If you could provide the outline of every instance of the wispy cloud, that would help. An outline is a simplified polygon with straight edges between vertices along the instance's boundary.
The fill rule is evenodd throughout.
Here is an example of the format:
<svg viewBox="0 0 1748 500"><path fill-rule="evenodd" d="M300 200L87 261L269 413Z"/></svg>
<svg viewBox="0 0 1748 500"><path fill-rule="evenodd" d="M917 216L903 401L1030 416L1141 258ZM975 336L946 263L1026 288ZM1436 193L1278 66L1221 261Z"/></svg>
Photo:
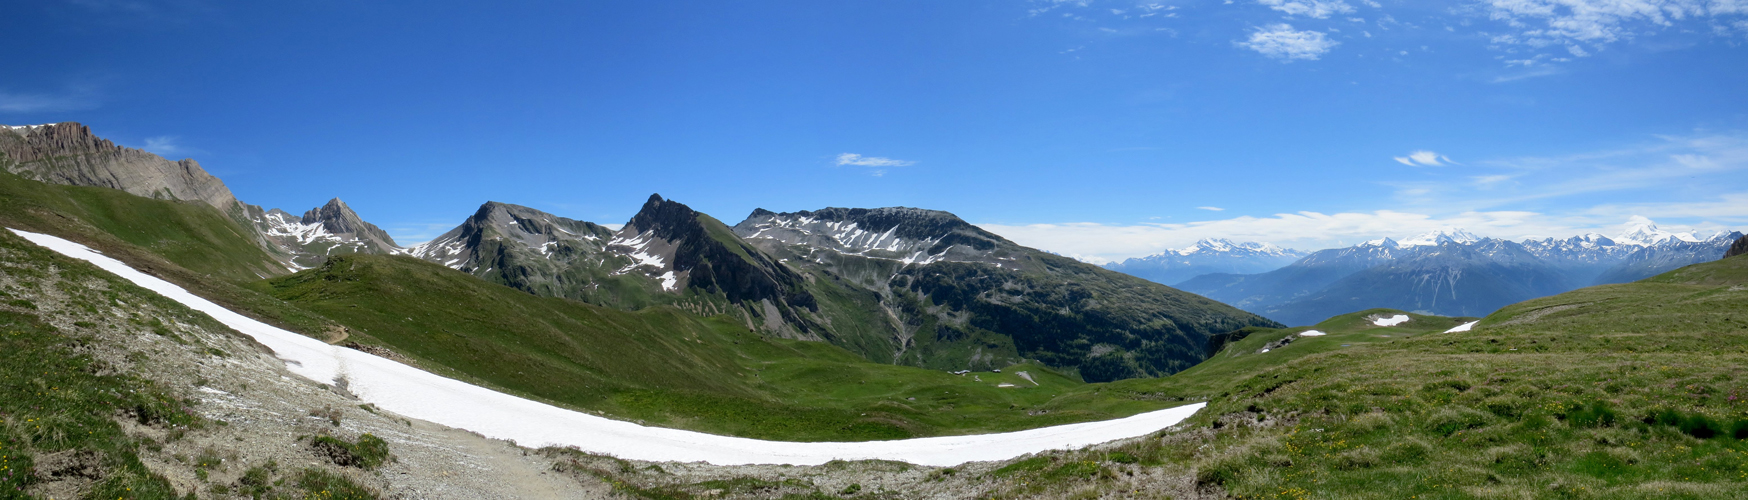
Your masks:
<svg viewBox="0 0 1748 500"><path fill-rule="evenodd" d="M1199 207L1195 207L1199 210L1214 211L1218 212L1219 211L1224 211L1225 209L1220 207L1208 206L1201 206Z"/></svg>
<svg viewBox="0 0 1748 500"><path fill-rule="evenodd" d="M1441 155L1433 151L1420 150L1409 153L1407 156L1399 157L1393 157L1394 160L1405 165L1412 166L1442 166L1456 163L1447 156Z"/></svg>
<svg viewBox="0 0 1748 500"><path fill-rule="evenodd" d="M1355 8L1341 0L1258 0L1258 3L1275 10L1283 12L1289 15L1305 16L1318 19L1323 19L1335 14L1343 14L1355 12Z"/></svg>
<svg viewBox="0 0 1748 500"><path fill-rule="evenodd" d="M843 166L849 165L856 166L883 167L897 167L914 165L916 161L902 160L880 157L870 157L852 153L842 153L836 157L836 165Z"/></svg>
<svg viewBox="0 0 1748 500"><path fill-rule="evenodd" d="M1382 180L1377 183L1394 188L1394 198L1380 198L1376 209L1332 212L1312 208L1264 217L1239 217L1183 223L1102 224L1098 223L986 224L982 227L1020 243L1096 263L1154 254L1169 248L1182 248L1200 239L1220 237L1306 249L1331 248L1380 237L1405 238L1446 226L1462 227L1478 235L1510 239L1563 237L1595 231L1613 235L1619 225L1636 217L1652 217L1668 230L1748 230L1748 161L1748 131L1656 136L1642 143L1591 152L1478 160L1466 159L1462 169L1415 169L1413 181ZM1414 166L1454 164L1448 157L1429 151L1417 151L1396 160Z"/></svg>
<svg viewBox="0 0 1748 500"><path fill-rule="evenodd" d="M1288 247L1315 249L1349 245L1381 237L1406 238L1444 227L1461 227L1480 235L1513 239L1578 234L1580 226L1571 221L1535 212L1517 211L1467 212L1442 216L1402 211L1379 210L1368 212L1323 213L1314 211L1276 214L1268 217L1242 217L1177 224L1116 225L1093 223L1038 224L1022 225L978 224L983 228L1019 243L1094 263L1102 263L1159 253L1165 249L1186 247L1203 238L1226 238L1238 241L1266 242Z"/></svg>
<svg viewBox="0 0 1748 500"><path fill-rule="evenodd" d="M217 20L222 18L218 3L207 0L70 0L65 3L78 7L88 13L100 16L100 20L115 23L134 23L143 22L159 25L180 26L195 22Z"/></svg>
<svg viewBox="0 0 1748 500"><path fill-rule="evenodd" d="M1266 56L1288 62L1296 60L1315 60L1341 43L1329 39L1325 33L1310 30L1298 31L1288 24L1280 23L1257 29L1250 36L1248 40L1241 42L1235 42L1238 46L1256 51Z"/></svg>
<svg viewBox="0 0 1748 500"><path fill-rule="evenodd" d="M1492 36L1491 40L1495 45L1561 49L1576 57L1588 57L1593 49L1615 42L1628 41L1662 31L1678 31L1696 33L1716 32L1712 27L1738 22L1748 16L1748 5L1736 0L1486 0L1479 3L1479 10L1492 20L1503 22L1509 32ZM1723 36L1734 36L1726 31Z"/></svg>
<svg viewBox="0 0 1748 500"><path fill-rule="evenodd" d="M15 113L33 113L75 111L96 108L99 102L87 91L76 91L59 94L25 93L17 93L0 90L0 112Z"/></svg>
<svg viewBox="0 0 1748 500"><path fill-rule="evenodd" d="M175 136L160 136L145 138L145 144L141 149L169 158L177 156L185 156L200 153L201 151L191 148L179 144L179 138Z"/></svg>
<svg viewBox="0 0 1748 500"><path fill-rule="evenodd" d="M873 157L852 153L842 153L836 157L835 164L839 166L852 166L875 167L867 172L870 176L883 177L887 172L886 167L901 167L915 165L916 161L894 159L882 157Z"/></svg>

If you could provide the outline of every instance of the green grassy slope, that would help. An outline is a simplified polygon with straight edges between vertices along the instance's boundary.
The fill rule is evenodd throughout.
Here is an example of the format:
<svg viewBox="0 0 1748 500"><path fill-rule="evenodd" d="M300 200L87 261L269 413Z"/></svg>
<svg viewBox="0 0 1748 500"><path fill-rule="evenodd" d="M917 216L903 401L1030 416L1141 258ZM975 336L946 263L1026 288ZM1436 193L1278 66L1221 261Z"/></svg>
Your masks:
<svg viewBox="0 0 1748 500"><path fill-rule="evenodd" d="M1210 406L1190 421L1197 430L1175 438L1141 442L1124 449L1145 463L1193 468L1200 486L1247 498L1748 498L1748 351L1748 258L1738 257L1681 269L1638 283L1594 287L1508 306L1482 320L1472 332L1442 333L1455 319L1421 317L1395 328L1367 328L1362 319L1373 311L1339 316L1316 326L1331 335L1297 341L1268 353L1256 353L1264 344L1301 329L1258 331L1199 366L1165 379L1127 381L1102 388L1163 396L1208 396Z"/></svg>
<svg viewBox="0 0 1748 500"><path fill-rule="evenodd" d="M208 350L210 344L176 335L169 325L192 325L212 333L229 330L209 317L82 262L36 246L6 230L0 233L0 370L0 498L55 498L54 491L81 490L83 498L182 499L159 465L147 466L147 462L168 460L164 447L189 433L228 424L204 418L193 408L201 401L179 398L161 374L147 373L138 362L151 353L134 351L124 359L104 355L93 345L113 339L112 329L147 331ZM299 493L320 494L321 488L285 486L281 491ZM131 316L114 314L115 304L130 304ZM45 288L53 288L59 300L39 300Z"/></svg>
<svg viewBox="0 0 1748 500"><path fill-rule="evenodd" d="M201 202L175 202L138 197L116 189L45 184L0 171L0 224L15 228L60 235L98 243L102 250L112 238L150 252L191 271L237 281L250 281L285 273L284 267L279 265L255 243L253 236L227 216Z"/></svg>
<svg viewBox="0 0 1748 500"><path fill-rule="evenodd" d="M634 313L591 307L568 301L535 297L424 262L379 257L336 260L350 264L244 287L237 284L271 274L273 263L230 219L203 205L142 198L111 189L48 185L0 173L0 225L54 235L80 242L257 319L325 340L337 340L340 328L348 330L346 341L388 346L434 372L574 407L645 422L721 433L778 439L878 439L1016 429L1121 416L1166 406L1152 402L1102 398L1065 405L1052 401L1079 381L1037 368L1029 370L1043 386L994 387L1015 380L1012 375L975 374L959 377L942 372L870 363L849 352L820 343L771 340L747 331L740 316L702 318L668 306ZM355 270L350 263L373 263Z"/></svg>
<svg viewBox="0 0 1748 500"><path fill-rule="evenodd" d="M737 317L699 318L668 306L628 312L561 299L537 297L434 264L404 257L351 255L332 258L326 266L250 285L256 289L352 328L365 343L381 344L409 357L433 372L572 407L660 425L760 438L799 440L862 440L1009 430L1116 417L1170 405L1121 397L1079 396L1072 403L1058 400L1081 383L1037 366L1014 366L1002 374L983 372L959 376L940 371L875 363L830 344L772 339L747 330ZM1037 384L1019 379L1018 370L1032 375Z"/></svg>

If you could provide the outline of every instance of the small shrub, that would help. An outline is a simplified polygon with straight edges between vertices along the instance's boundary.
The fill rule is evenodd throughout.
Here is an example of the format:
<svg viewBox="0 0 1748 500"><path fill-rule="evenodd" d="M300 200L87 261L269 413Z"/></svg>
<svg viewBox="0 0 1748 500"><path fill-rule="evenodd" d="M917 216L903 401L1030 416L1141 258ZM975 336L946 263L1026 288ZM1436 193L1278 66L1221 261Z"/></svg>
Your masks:
<svg viewBox="0 0 1748 500"><path fill-rule="evenodd" d="M1237 479L1243 472L1248 457L1241 453L1226 453L1199 463L1196 468L1196 482L1200 486L1224 485Z"/></svg>
<svg viewBox="0 0 1748 500"><path fill-rule="evenodd" d="M1136 463L1140 460L1133 455L1125 452L1118 451L1107 454L1106 459L1111 462L1123 464L1132 464Z"/></svg>
<svg viewBox="0 0 1748 500"><path fill-rule="evenodd" d="M337 465L367 469L374 469L389 459L389 451L386 442L375 436L367 433L360 436L356 443L329 436L318 436L312 439L311 446L318 454L327 458Z"/></svg>
<svg viewBox="0 0 1748 500"><path fill-rule="evenodd" d="M846 496L853 495L859 492L862 488L860 484L851 484L840 491L840 494Z"/></svg>
<svg viewBox="0 0 1748 500"><path fill-rule="evenodd" d="M1050 457L1035 457L1015 462L994 471L993 474L998 477L1004 477L1018 473L1040 471L1050 466L1053 462Z"/></svg>
<svg viewBox="0 0 1748 500"><path fill-rule="evenodd" d="M377 493L370 489L357 484L347 477L312 468L301 472L295 484L299 488L306 492L305 498L314 498L338 500L374 500L378 498Z"/></svg>

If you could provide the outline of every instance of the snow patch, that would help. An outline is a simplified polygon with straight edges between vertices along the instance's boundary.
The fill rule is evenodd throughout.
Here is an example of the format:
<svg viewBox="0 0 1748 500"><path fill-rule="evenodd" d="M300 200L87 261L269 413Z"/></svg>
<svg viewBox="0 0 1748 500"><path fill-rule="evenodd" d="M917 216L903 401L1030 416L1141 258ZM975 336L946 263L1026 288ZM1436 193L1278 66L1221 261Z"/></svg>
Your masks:
<svg viewBox="0 0 1748 500"><path fill-rule="evenodd" d="M1317 330L1307 330L1302 332L1297 335L1301 337L1305 337L1324 336L1328 334Z"/></svg>
<svg viewBox="0 0 1748 500"><path fill-rule="evenodd" d="M437 375L356 350L331 345L245 317L78 244L49 235L12 230L20 236L69 257L80 259L210 316L224 324L261 342L287 363L287 370L315 381L328 382L345 377L349 390L365 402L398 414L475 432L492 439L511 439L525 446L575 446L583 451L636 460L692 462L702 461L718 465L769 464L818 465L834 460L891 460L931 466L953 466L972 461L997 461L1050 450L1069 449L1146 435L1177 424L1206 406L1203 402L1110 420L1056 426L1006 433L863 442L784 442L722 436L682 430L642 426L565 409L501 393Z"/></svg>
<svg viewBox="0 0 1748 500"><path fill-rule="evenodd" d="M1403 314L1393 315L1395 316L1377 318L1372 321L1374 325L1385 327L1394 326L1409 321L1411 318L1407 315Z"/></svg>
<svg viewBox="0 0 1748 500"><path fill-rule="evenodd" d="M1451 333L1468 332L1479 321L1471 321L1457 326L1447 330L1443 333Z"/></svg>
<svg viewBox="0 0 1748 500"><path fill-rule="evenodd" d="M668 271L659 277L664 291L673 291L677 289L677 278L673 271Z"/></svg>

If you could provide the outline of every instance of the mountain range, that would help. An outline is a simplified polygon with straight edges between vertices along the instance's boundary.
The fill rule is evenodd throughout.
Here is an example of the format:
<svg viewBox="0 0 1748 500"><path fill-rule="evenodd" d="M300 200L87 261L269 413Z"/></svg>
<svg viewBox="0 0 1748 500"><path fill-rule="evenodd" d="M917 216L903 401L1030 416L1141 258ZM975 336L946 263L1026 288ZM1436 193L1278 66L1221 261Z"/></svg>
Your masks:
<svg viewBox="0 0 1748 500"><path fill-rule="evenodd" d="M1199 276L1179 283L1178 287L1290 324L1307 324L1348 311L1373 307L1385 307L1446 316L1480 316L1512 303L1594 285L1635 281L1686 265L1719 259L1742 232L1719 232L1705 237L1665 231L1646 219L1613 238L1594 233L1562 239L1512 241L1479 237L1458 228L1447 228L1399 242L1385 237L1350 247L1317 251L1279 269L1257 274L1218 273Z"/></svg>
<svg viewBox="0 0 1748 500"><path fill-rule="evenodd" d="M1168 285L1174 285L1199 275L1220 273L1231 274L1247 274L1267 272L1285 266L1305 256L1307 252L1254 242L1236 243L1226 239L1203 239L1184 249L1167 251L1145 257L1131 258L1118 262L1107 263L1102 267Z"/></svg>
<svg viewBox="0 0 1748 500"><path fill-rule="evenodd" d="M778 213L760 209L733 227L675 201L652 195L638 213L617 230L508 203L487 202L459 225L434 240L404 248L337 199L298 215L239 202L222 183L191 160L173 162L144 151L117 146L76 123L0 128L0 166L13 174L48 183L116 188L141 196L203 203L221 211L287 273L321 266L333 256L356 254L397 255L425 260L533 295L559 297L628 311L668 305L699 316L727 317L753 331L781 338L829 342L874 361L941 369L992 368L1032 360L1077 373L1087 382L1167 375L1201 362L1207 337L1245 327L1279 326L1275 322L1193 294L1015 244L944 212L911 208L843 209Z"/></svg>

